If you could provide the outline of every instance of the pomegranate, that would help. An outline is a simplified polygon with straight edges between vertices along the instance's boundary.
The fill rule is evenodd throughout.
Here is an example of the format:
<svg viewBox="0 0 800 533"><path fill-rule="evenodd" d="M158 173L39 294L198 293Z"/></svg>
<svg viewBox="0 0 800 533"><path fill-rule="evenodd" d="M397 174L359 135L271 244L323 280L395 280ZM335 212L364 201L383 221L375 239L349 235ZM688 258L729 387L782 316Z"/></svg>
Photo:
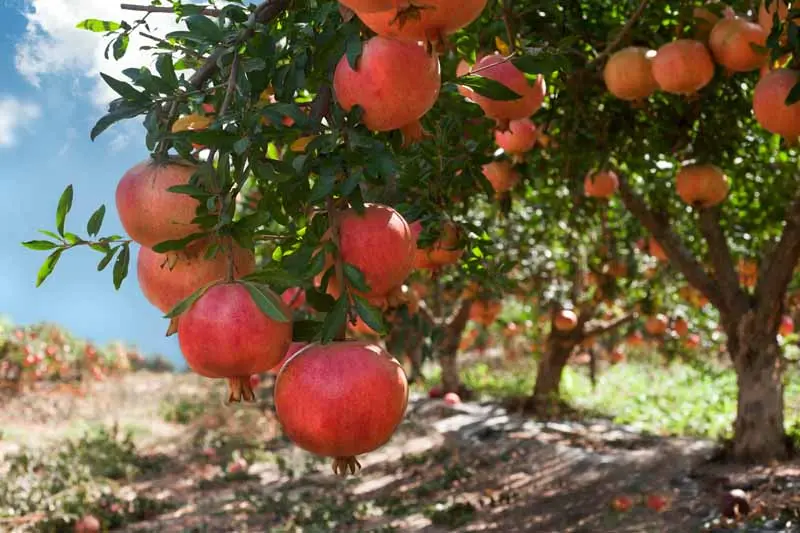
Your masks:
<svg viewBox="0 0 800 533"><path fill-rule="evenodd" d="M652 62L653 76L661 89L668 93L688 95L693 94L710 83L714 76L714 63L706 46L701 41L686 39L680 39L661 46Z"/></svg>
<svg viewBox="0 0 800 533"><path fill-rule="evenodd" d="M352 69L346 56L341 57L334 74L334 90L339 103L347 112L357 103L364 111L362 121L370 130L385 131L397 129L421 118L435 103L441 87L441 76L438 58L427 54L424 48L418 44L376 36L365 42L356 70Z"/></svg>
<svg viewBox="0 0 800 533"><path fill-rule="evenodd" d="M510 191L516 185L520 178L520 174L514 169L511 162L507 160L499 160L483 165L482 169L485 177L491 184L496 193L498 194Z"/></svg>
<svg viewBox="0 0 800 533"><path fill-rule="evenodd" d="M138 164L127 171L116 188L116 204L123 227L131 239L142 245L150 248L164 241L181 239L200 230L199 226L192 223L199 203L188 195L168 192L169 187L186 184L197 169L196 165L174 161L167 163L157 163L151 159Z"/></svg>
<svg viewBox="0 0 800 533"><path fill-rule="evenodd" d="M668 261L668 257L658 241L654 238L650 237L648 244L649 253L655 258L659 261L663 261L664 262Z"/></svg>
<svg viewBox="0 0 800 533"><path fill-rule="evenodd" d="M667 330L668 325L668 321L667 317L662 314L659 314L650 316L646 321L645 326L646 331L651 335L656 336L663 335Z"/></svg>
<svg viewBox="0 0 800 533"><path fill-rule="evenodd" d="M245 285L236 282L213 285L178 319L178 337L180 348L190 368L202 376L214 378L228 378L231 402L254 401L254 395L249 382L250 375L268 371L279 363L286 353L292 339L291 311L267 286L259 286L260 291L288 318L283 322L274 320L261 311Z"/></svg>
<svg viewBox="0 0 800 533"><path fill-rule="evenodd" d="M734 72L746 72L758 69L768 61L768 52L758 52L751 47L751 45L766 47L767 32L758 24L737 17L735 18L724 18L715 24L709 38L709 45L715 60L729 71Z"/></svg>
<svg viewBox="0 0 800 533"><path fill-rule="evenodd" d="M444 393L441 385L435 385L429 389L428 396L429 398L434 399L438 399L443 398Z"/></svg>
<svg viewBox="0 0 800 533"><path fill-rule="evenodd" d="M494 300L477 300L472 303L470 311L470 320L485 326L490 326L496 319L502 309L502 303Z"/></svg>
<svg viewBox="0 0 800 533"><path fill-rule="evenodd" d="M543 78L540 74L534 83L530 84L524 74L500 54L496 53L481 58L472 68L472 73L501 83L522 97L514 100L502 101L490 99L475 92L471 98L481 107L487 116L501 121L527 118L536 112L542 105L546 91L546 85Z"/></svg>
<svg viewBox="0 0 800 533"><path fill-rule="evenodd" d="M779 328L779 334L784 337L793 333L794 329L794 323L792 317L788 315L783 315L781 321Z"/></svg>
<svg viewBox="0 0 800 533"><path fill-rule="evenodd" d="M461 398L457 393L453 392L449 392L444 395L443 400L445 404L449 406L453 406L457 405L461 403Z"/></svg>
<svg viewBox="0 0 800 533"><path fill-rule="evenodd" d="M400 2L400 0L340 0L341 4L359 14L379 12L389 10L395 8Z"/></svg>
<svg viewBox="0 0 800 533"><path fill-rule="evenodd" d="M366 26L379 35L391 38L414 42L430 42L437 43L443 41L446 36L451 34L466 26L478 18L487 4L487 0L420 0L417 5L386 10L379 12L361 12L356 9L359 17Z"/></svg>
<svg viewBox="0 0 800 533"><path fill-rule="evenodd" d="M285 290L281 295L281 299L292 309L300 309L305 304L306 300L305 291L299 287L292 287Z"/></svg>
<svg viewBox="0 0 800 533"><path fill-rule="evenodd" d="M555 329L565 332L574 330L578 323L578 317L574 311L570 309L561 309L556 315L554 319L554 325Z"/></svg>
<svg viewBox="0 0 800 533"><path fill-rule="evenodd" d="M707 208L717 205L726 199L729 189L728 179L721 169L713 165L696 164L682 167L676 177L676 191L680 198L687 204L701 208Z"/></svg>
<svg viewBox="0 0 800 533"><path fill-rule="evenodd" d="M205 240L200 243L194 243L184 251L159 254L146 247L140 249L137 261L137 276L140 287L147 300L162 312L167 313L179 303L200 288L213 282L225 278L228 267L227 245L223 246L212 259L204 259L209 241ZM239 278L255 272L255 257L253 252L233 243L234 274Z"/></svg>
<svg viewBox="0 0 800 533"><path fill-rule="evenodd" d="M274 395L276 414L288 438L301 448L318 455L334 458L333 469L338 474L354 473L359 466L355 456L375 450L388 441L404 416L408 400L408 382L401 365L378 345L365 342L345 341L327 345L313 344L297 353L282 368L276 380Z"/></svg>
<svg viewBox="0 0 800 533"><path fill-rule="evenodd" d="M633 506L633 502L632 498L626 495L622 495L614 498L611 503L611 507L618 512L626 512L630 510Z"/></svg>
<svg viewBox="0 0 800 533"><path fill-rule="evenodd" d="M99 520L95 516L91 515L85 515L74 525L74 533L99 533L101 530L101 524Z"/></svg>
<svg viewBox="0 0 800 533"><path fill-rule="evenodd" d="M604 171L593 174L587 174L584 183L584 191L587 197L591 197L605 199L609 198L618 190L619 184L617 175L612 171Z"/></svg>
<svg viewBox="0 0 800 533"><path fill-rule="evenodd" d="M308 346L308 342L292 342L289 347L284 356L279 363L269 370L268 369L268 373L273 374L277 374L285 363L295 354L307 346Z"/></svg>
<svg viewBox="0 0 800 533"><path fill-rule="evenodd" d="M513 120L509 123L508 130L496 129L494 133L496 143L505 153L512 154L522 154L530 151L534 146L537 140L538 134L536 125L528 118Z"/></svg>
<svg viewBox="0 0 800 533"><path fill-rule="evenodd" d="M653 77L651 53L647 48L639 47L627 47L611 55L604 68L603 75L606 86L611 94L623 100L632 101L646 99L657 89L658 85Z"/></svg>
<svg viewBox="0 0 800 533"><path fill-rule="evenodd" d="M772 133L780 135L790 142L795 142L800 135L800 102L796 102L788 107L785 103L786 98L800 77L800 72L788 69L777 69L766 74L756 85L753 98L753 107L756 119L763 128Z"/></svg>
<svg viewBox="0 0 800 533"><path fill-rule="evenodd" d="M342 260L358 268L362 273L370 289L366 297L373 300L380 300L395 288L400 286L413 269L413 265L416 247L409 225L401 215L393 208L377 204L366 204L363 216L352 208L340 212L340 252ZM335 296L340 293L335 279L331 279L328 286L329 292Z"/></svg>
<svg viewBox="0 0 800 533"><path fill-rule="evenodd" d="M460 244L460 237L459 228L454 224L448 221L443 224L441 233L439 237L430 248L421 248L417 247L414 262L414 269L423 269L425 268L434 269L449 265L454 264L460 259L463 254L463 248ZM415 240L417 239L422 230L422 226L419 221L415 221L410 227Z"/></svg>
<svg viewBox="0 0 800 533"><path fill-rule="evenodd" d="M679 337L686 337L689 332L689 325L686 319L680 317L675 320L673 327L674 330Z"/></svg>
<svg viewBox="0 0 800 533"><path fill-rule="evenodd" d="M662 512L666 508L668 504L668 500L665 496L658 494L649 494L646 498L646 507L656 512Z"/></svg>

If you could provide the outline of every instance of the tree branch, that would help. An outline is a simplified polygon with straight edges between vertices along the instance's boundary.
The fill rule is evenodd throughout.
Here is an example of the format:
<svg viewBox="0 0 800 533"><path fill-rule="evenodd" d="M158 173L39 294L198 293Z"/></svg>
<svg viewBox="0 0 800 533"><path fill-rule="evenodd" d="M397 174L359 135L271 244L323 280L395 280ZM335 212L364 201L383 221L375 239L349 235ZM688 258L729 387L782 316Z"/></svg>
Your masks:
<svg viewBox="0 0 800 533"><path fill-rule="evenodd" d="M716 308L722 310L726 309L724 300L718 284L705 272L703 268L694 257L684 246L679 237L665 224L661 222L645 203L630 187L626 178L622 173L618 173L620 195L626 207L652 235L661 246L672 264L681 271L691 285L702 292Z"/></svg>
<svg viewBox="0 0 800 533"><path fill-rule="evenodd" d="M758 311L756 319L761 324L767 323L770 317L774 317L780 313L787 288L791 282L794 270L800 259L800 198L796 198L792 204L786 217L784 228L778 243L774 250L766 257L759 275L755 293L756 304Z"/></svg>
<svg viewBox="0 0 800 533"><path fill-rule="evenodd" d="M738 277L725 235L720 224L720 209L718 206L700 210L699 219L700 229L708 245L710 258L714 269L717 282L723 298L726 302L726 308L739 314L746 312L746 297L741 290Z"/></svg>
<svg viewBox="0 0 800 533"><path fill-rule="evenodd" d="M456 353L459 343L461 339L461 334L465 328L469 320L471 307L473 302L473 298L463 298L455 311L448 319L445 324L446 332L442 347L442 353Z"/></svg>
<svg viewBox="0 0 800 533"><path fill-rule="evenodd" d="M644 12L649 0L641 0L640 4L628 20L619 33L616 38L611 41L606 47L604 51L591 61L587 66L587 68L593 68L613 53L622 41L632 30L634 25Z"/></svg>
<svg viewBox="0 0 800 533"><path fill-rule="evenodd" d="M149 6L123 3L119 6L122 10L135 11L151 13L156 13L175 14L173 7L165 7ZM207 16L217 16L222 12L215 8L204 8L200 13Z"/></svg>
<svg viewBox="0 0 800 533"><path fill-rule="evenodd" d="M612 331L633 320L637 317L637 313L631 313L612 321L586 329L585 337L596 337Z"/></svg>

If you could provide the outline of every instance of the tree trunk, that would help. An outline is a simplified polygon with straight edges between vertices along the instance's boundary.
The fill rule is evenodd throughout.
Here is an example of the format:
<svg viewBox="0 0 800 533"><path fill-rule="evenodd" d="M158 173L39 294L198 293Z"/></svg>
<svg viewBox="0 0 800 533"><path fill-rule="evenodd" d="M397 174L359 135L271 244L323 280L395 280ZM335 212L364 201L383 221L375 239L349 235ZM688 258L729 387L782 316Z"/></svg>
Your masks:
<svg viewBox="0 0 800 533"><path fill-rule="evenodd" d="M457 353L440 353L439 358L441 370L441 377L442 389L444 393L453 392L458 393L460 388L460 380L458 370L457 357Z"/></svg>
<svg viewBox="0 0 800 533"><path fill-rule="evenodd" d="M472 303L472 299L464 299L454 313L447 321L444 327L444 336L439 347L438 353L442 374L442 387L444 393L456 392L466 399L467 393L461 385L458 371L457 356L459 346L463 332L469 320L469 314Z"/></svg>
<svg viewBox="0 0 800 533"><path fill-rule="evenodd" d="M561 339L550 336L547 341L547 348L538 366L537 375L533 396L533 402L535 406L556 405L560 399L560 385L563 371L572 352L578 343L572 339Z"/></svg>

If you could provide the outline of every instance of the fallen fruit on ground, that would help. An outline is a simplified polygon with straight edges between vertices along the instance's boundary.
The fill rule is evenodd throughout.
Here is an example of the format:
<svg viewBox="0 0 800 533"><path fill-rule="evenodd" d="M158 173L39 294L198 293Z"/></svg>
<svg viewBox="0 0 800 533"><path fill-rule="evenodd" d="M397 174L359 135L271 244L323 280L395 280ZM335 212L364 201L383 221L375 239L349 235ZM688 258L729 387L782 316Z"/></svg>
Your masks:
<svg viewBox="0 0 800 533"><path fill-rule="evenodd" d="M633 500L629 496L625 495L614 497L611 502L611 507L618 512L627 512L632 508L633 504Z"/></svg>
<svg viewBox="0 0 800 533"><path fill-rule="evenodd" d="M445 404L449 406L453 406L457 405L461 403L461 399L457 393L453 392L449 392L444 395L443 400Z"/></svg>

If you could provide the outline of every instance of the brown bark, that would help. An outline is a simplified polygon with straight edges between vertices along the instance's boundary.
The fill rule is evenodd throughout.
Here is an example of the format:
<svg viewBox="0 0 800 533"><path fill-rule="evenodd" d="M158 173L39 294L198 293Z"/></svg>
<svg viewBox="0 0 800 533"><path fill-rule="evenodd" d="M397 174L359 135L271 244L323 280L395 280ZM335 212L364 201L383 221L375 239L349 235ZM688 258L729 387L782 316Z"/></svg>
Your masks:
<svg viewBox="0 0 800 533"><path fill-rule="evenodd" d="M532 399L535 406L539 408L558 404L560 400L560 385L564 369L571 354L578 343L579 336L560 336L551 334L547 341L546 350L538 365L536 381Z"/></svg>
<svg viewBox="0 0 800 533"><path fill-rule="evenodd" d="M444 325L444 337L438 347L438 353L442 374L442 387L444 393L451 392L459 393L463 392L458 371L457 352L463 332L469 320L470 309L472 304L472 299L464 299Z"/></svg>

